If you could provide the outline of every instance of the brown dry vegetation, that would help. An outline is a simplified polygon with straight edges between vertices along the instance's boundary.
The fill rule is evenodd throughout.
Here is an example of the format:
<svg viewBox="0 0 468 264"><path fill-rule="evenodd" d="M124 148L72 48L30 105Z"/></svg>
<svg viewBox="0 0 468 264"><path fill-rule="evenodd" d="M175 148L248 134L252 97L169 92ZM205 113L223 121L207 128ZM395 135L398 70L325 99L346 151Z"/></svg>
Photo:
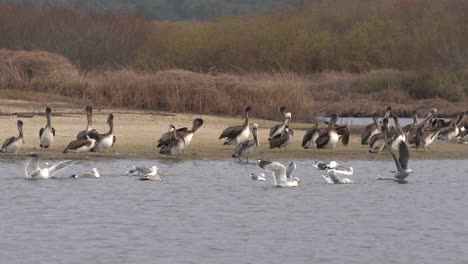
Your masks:
<svg viewBox="0 0 468 264"><path fill-rule="evenodd" d="M463 50L468 44L468 32L465 27L468 8L467 2L462 0L442 1L401 0L397 1L340 0L336 1L303 1L289 8L257 16L222 18L209 22L153 22L130 12L94 13L78 9L46 7L25 7L9 4L0 4L0 65L0 98L43 100L45 98L65 98L76 103L182 112L235 115L239 113L245 104L254 106L253 116L265 118L277 118L275 110L279 105L285 105L293 112L296 120L311 121L316 115L327 115L333 112L352 116L367 115L391 105L402 115L408 116L412 108L424 112L436 105L445 116L467 109L468 79L468 54Z"/></svg>
<svg viewBox="0 0 468 264"><path fill-rule="evenodd" d="M205 114L238 114L243 106L248 104L253 106L252 114L257 117L273 119L277 117L276 108L280 105L284 105L293 112L296 120L311 121L315 116L328 114L335 112L348 116L366 115L375 111L382 111L388 105L393 105L400 115L408 115L413 108L425 113L431 107L438 107L443 114L453 114L467 108L466 101L451 103L441 99L432 99L415 101L402 86L404 82L412 81L413 75L392 70L372 71L364 74L326 73L307 75L288 73L279 74L253 73L239 75L222 73L212 74L197 73L183 70L165 70L152 73L139 73L129 69L85 72L81 72L67 59L58 55L39 51L33 52L0 50L0 94L3 98L16 99L26 96L38 100L45 95L57 98L65 97L75 102L107 106L161 110L172 112L187 112ZM15 95L14 90L22 96Z"/></svg>

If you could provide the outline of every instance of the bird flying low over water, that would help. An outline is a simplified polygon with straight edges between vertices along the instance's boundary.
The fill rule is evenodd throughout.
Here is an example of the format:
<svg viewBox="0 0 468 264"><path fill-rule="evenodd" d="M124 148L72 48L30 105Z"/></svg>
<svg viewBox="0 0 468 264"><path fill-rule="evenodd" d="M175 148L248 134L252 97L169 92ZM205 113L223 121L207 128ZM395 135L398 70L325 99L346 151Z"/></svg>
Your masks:
<svg viewBox="0 0 468 264"><path fill-rule="evenodd" d="M27 178L35 180L47 179L53 176L57 172L62 169L76 162L72 160L67 160L59 162L50 167L48 163L44 163L42 167L39 164L39 159L37 154L32 154L27 158L25 168L25 174Z"/></svg>
<svg viewBox="0 0 468 264"><path fill-rule="evenodd" d="M279 187L297 187L299 182L301 182L300 178L295 177L291 177L296 169L296 164L292 161L287 168L283 165L281 163L262 160L257 161L258 166L264 169L273 173L274 186Z"/></svg>
<svg viewBox="0 0 468 264"><path fill-rule="evenodd" d="M413 172L412 170L408 168L409 154L408 148L405 141L399 141L397 145L397 151L392 147L388 141L388 120L384 119L382 127L384 136L385 137L386 147L390 152L395 163L397 171L393 174L394 178L385 178L379 177L378 180L393 180L399 183L407 183L406 179L409 175L409 174Z"/></svg>

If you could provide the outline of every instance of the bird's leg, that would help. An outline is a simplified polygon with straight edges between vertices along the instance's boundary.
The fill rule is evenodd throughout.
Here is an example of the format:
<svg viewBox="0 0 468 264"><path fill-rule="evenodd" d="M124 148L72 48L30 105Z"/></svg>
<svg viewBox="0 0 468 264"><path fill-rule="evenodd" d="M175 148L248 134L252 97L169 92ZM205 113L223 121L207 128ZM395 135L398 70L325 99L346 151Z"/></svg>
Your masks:
<svg viewBox="0 0 468 264"><path fill-rule="evenodd" d="M249 163L248 154L246 157L246 163Z"/></svg>

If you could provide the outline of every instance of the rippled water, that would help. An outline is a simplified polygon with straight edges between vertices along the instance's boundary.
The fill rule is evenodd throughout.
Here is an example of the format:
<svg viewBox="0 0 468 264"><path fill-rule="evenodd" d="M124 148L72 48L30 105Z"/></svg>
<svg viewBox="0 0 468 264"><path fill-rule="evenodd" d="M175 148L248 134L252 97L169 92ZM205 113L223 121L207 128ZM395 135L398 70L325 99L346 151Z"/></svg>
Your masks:
<svg viewBox="0 0 468 264"><path fill-rule="evenodd" d="M416 172L409 177L409 184L401 185L391 181L376 181L377 174L389 175L394 166L391 161L348 161L355 168L354 185L327 185L310 161L299 161L296 175L304 180L299 188L271 188L271 177L265 182L255 182L249 179L249 172L262 172L259 167L228 161L144 161L116 160L101 162L86 161L82 164L72 166L61 172L56 179L33 181L24 179L22 161L0 163L2 169L0 177L0 263L289 263L468 263L468 206L467 161L411 161L411 168ZM124 173L133 164L146 165L158 165L167 177L165 182L142 182ZM72 179L65 176L89 167L98 167L102 173L101 179Z"/></svg>

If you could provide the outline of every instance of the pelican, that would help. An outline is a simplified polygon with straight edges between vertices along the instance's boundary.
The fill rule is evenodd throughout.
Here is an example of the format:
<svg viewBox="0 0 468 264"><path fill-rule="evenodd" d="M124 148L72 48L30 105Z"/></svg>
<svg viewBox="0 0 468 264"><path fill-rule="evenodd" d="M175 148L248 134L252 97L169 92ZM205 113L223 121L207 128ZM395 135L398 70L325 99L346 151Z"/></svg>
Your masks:
<svg viewBox="0 0 468 264"><path fill-rule="evenodd" d="M406 133L406 137L409 144L415 144L416 142L416 137L418 133L422 133L423 129L429 124L433 122L433 118L437 111L437 108L432 108L431 110L424 120L415 126L414 126Z"/></svg>
<svg viewBox="0 0 468 264"><path fill-rule="evenodd" d="M266 181L265 175L262 173L258 174L252 173L250 175L252 180L261 181Z"/></svg>
<svg viewBox="0 0 468 264"><path fill-rule="evenodd" d="M371 139L373 135L380 133L379 130L380 125L378 121L378 115L379 114L375 113L372 116L373 122L365 127L361 134L361 145L367 145L369 144L369 140ZM384 118L388 118L388 115L389 117L391 111L391 107L387 107L384 117Z"/></svg>
<svg viewBox="0 0 468 264"><path fill-rule="evenodd" d="M76 162L72 160L67 160L59 162L54 165L50 167L48 163L44 163L45 166L41 167L40 168L39 163L38 154L31 154L26 161L25 172L26 177L35 180L47 179L51 177L58 171Z"/></svg>
<svg viewBox="0 0 468 264"><path fill-rule="evenodd" d="M197 118L193 120L192 128L190 130L186 127L180 128L176 130L176 133L178 137L183 138L185 143L185 147L186 147L190 144L194 134L204 123L203 119L199 118ZM162 135L158 141L158 143L157 147L159 148L164 146L168 146L170 142L170 138L171 134L167 132Z"/></svg>
<svg viewBox="0 0 468 264"><path fill-rule="evenodd" d="M375 113L375 115L373 115L373 120L377 128L378 132L370 137L369 141L369 153L380 153L383 149L385 146L385 139L382 133L381 126L378 120L378 118Z"/></svg>
<svg viewBox="0 0 468 264"><path fill-rule="evenodd" d="M47 121L47 123L45 127L40 129L39 133L40 143L40 147L43 148L47 148L52 144L55 134L55 130L51 125L51 109L50 107L46 107L46 111L45 113Z"/></svg>
<svg viewBox="0 0 468 264"><path fill-rule="evenodd" d="M245 141L237 145L237 146L232 157L234 158L238 157L240 162L241 161L241 157L246 157L246 161L248 164L249 160L248 159L250 154L256 149L259 147L259 143L257 131L258 131L258 125L254 123L252 127L252 132L254 139Z"/></svg>
<svg viewBox="0 0 468 264"><path fill-rule="evenodd" d="M294 135L294 131L287 126L286 126L280 135L277 135L270 139L270 149L277 148L281 149L283 146L286 152L286 148L292 140L292 139Z"/></svg>
<svg viewBox="0 0 468 264"><path fill-rule="evenodd" d="M464 130L464 125L463 125L466 115L465 113L462 113L458 115L456 119L453 119L451 124L445 133L445 136L449 143L456 143L456 141L460 138L460 134L465 131Z"/></svg>
<svg viewBox="0 0 468 264"><path fill-rule="evenodd" d="M434 125L428 125L420 131L419 132L416 136L415 148L419 148L421 146L422 146L425 152L426 150L431 143L438 137L439 133L442 128L441 119L437 120L432 121L436 124Z"/></svg>
<svg viewBox="0 0 468 264"><path fill-rule="evenodd" d="M324 132L323 128L319 128L318 123L316 120L315 126L307 130L303 138L302 143L302 147L305 149L314 148L312 149L317 149L316 143L315 142L320 135L321 134Z"/></svg>
<svg viewBox="0 0 468 264"><path fill-rule="evenodd" d="M322 175L322 177L328 182L326 183L343 184L349 184L354 183L354 181L348 178L343 178L343 176L349 176L353 175L353 168L351 167L348 168L341 165L334 161L332 161L328 164L327 168L328 168L327 172L328 176Z"/></svg>
<svg viewBox="0 0 468 264"><path fill-rule="evenodd" d="M76 153L81 153L81 157L85 156L84 155L84 152L90 151L95 145L96 141L94 137L95 133L88 133L90 134L86 134L85 139L71 141L68 145L64 150L63 153L73 152Z"/></svg>
<svg viewBox="0 0 468 264"><path fill-rule="evenodd" d="M270 130L269 136L268 140L269 140L282 133L284 129L288 126L291 120L292 116L293 115L289 112L286 112L286 110L283 106L281 109L280 107L280 112L283 114L284 120L282 124L280 124L273 126Z"/></svg>
<svg viewBox="0 0 468 264"><path fill-rule="evenodd" d="M394 178L384 178L378 177L377 180L393 180L399 183L406 183L408 182L404 179L409 176L409 174L413 172L411 169L408 169L409 152L405 141L399 141L397 151L393 150L395 149L389 145L388 136L388 120L384 119L382 128L386 143L386 147L390 152L395 163L397 170L394 174Z"/></svg>
<svg viewBox="0 0 468 264"><path fill-rule="evenodd" d="M114 117L112 113L110 113L107 118L107 122L109 126L109 130L108 132L104 134L100 134L94 131L87 132L90 134L93 134L93 138L95 138L96 142L94 146L90 151L97 152L105 151L106 156L107 156L108 150L115 144L116 140L116 138L113 133L113 121Z"/></svg>
<svg viewBox="0 0 468 264"><path fill-rule="evenodd" d="M411 113L412 114L413 122L412 124L409 124L405 126L402 128L406 136L407 135L408 135L411 130L415 127L417 126L418 122L417 117L418 119L417 114L417 113L414 109Z"/></svg>
<svg viewBox="0 0 468 264"><path fill-rule="evenodd" d="M390 137L388 142L395 151L398 151L399 145L401 141L406 141L406 137L404 132L401 127L397 116L393 113L391 113L391 115L394 120L395 125L395 129L391 132L390 133Z"/></svg>
<svg viewBox="0 0 468 264"><path fill-rule="evenodd" d="M96 130L92 128L92 110L93 112L92 106L87 105L85 108L87 120L87 126L85 130L78 133L77 136L77 140L82 140L86 139L86 135L90 132L95 132L96 134Z"/></svg>
<svg viewBox="0 0 468 264"><path fill-rule="evenodd" d="M273 173L274 186L281 187L296 187L301 180L296 177L292 178L292 176L296 168L296 164L292 161L287 168L283 165L277 162L266 161L262 160L257 161L258 166L264 169Z"/></svg>
<svg viewBox="0 0 468 264"><path fill-rule="evenodd" d="M128 173L140 176L140 180L145 181L143 180L160 181L164 180L164 176L159 174L158 175L159 169L159 167L155 166L153 166L150 168L145 167L141 166L134 166L133 169L128 172Z"/></svg>
<svg viewBox="0 0 468 264"><path fill-rule="evenodd" d="M19 150L23 144L24 142L23 131L22 126L23 128L23 123L21 120L17 120L17 128L20 134L16 137L14 136L6 139L3 144L2 147L1 152L4 153L15 153L16 157Z"/></svg>
<svg viewBox="0 0 468 264"><path fill-rule="evenodd" d="M92 170L88 172L85 172L78 174L71 175L70 177L75 178L99 178L100 176L100 174L97 168L92 168Z"/></svg>
<svg viewBox="0 0 468 264"><path fill-rule="evenodd" d="M185 143L184 138L178 136L175 127L172 125L170 125L169 128L170 137L170 141L168 145L162 147L159 152L160 153L162 154L175 156L179 155L181 151L185 148Z"/></svg>
<svg viewBox="0 0 468 264"><path fill-rule="evenodd" d="M332 148L333 151L339 139L339 136L337 132L334 127L334 125L337 121L338 116L336 115L338 114L333 114L328 125L328 127L326 131L322 132L316 140L315 143L318 149L325 148Z"/></svg>
<svg viewBox="0 0 468 264"><path fill-rule="evenodd" d="M221 135L220 134L219 140L225 138L226 138L224 145L237 145L247 140L249 136L250 133L249 128L249 121L248 114L251 109L251 107L249 106L245 106L243 112L243 118L245 118L244 124L240 126L232 126L225 129L224 130Z"/></svg>

